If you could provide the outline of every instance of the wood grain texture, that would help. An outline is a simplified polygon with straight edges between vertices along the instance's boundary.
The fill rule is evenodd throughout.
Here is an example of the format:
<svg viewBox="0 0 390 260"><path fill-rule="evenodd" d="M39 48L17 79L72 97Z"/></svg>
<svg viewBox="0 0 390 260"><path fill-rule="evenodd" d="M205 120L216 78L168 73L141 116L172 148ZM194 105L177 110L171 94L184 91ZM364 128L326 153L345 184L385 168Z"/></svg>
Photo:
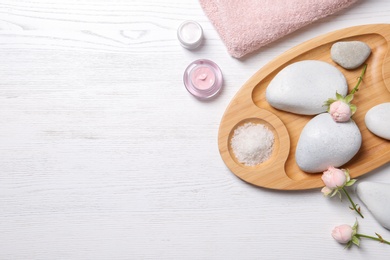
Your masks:
<svg viewBox="0 0 390 260"><path fill-rule="evenodd" d="M334 225L354 222L356 216L348 208L348 201L326 200L319 191L277 192L248 185L232 174L221 159L218 149L218 128L224 111L241 86L260 68L288 49L316 36L352 25L389 22L390 4L387 0L362 1L349 9L298 31L242 60L231 59L212 26L203 13L197 1L161 0L130 1L80 0L39 0L29 1L0 0L0 259L12 260L27 259L295 259L388 259L389 247L364 239L360 249L345 250L331 238L330 233ZM181 77L189 62L200 58L207 58L216 62L222 70L225 82L222 93L211 102L201 102L193 98L184 88ZM182 48L176 38L176 28L185 19L197 20L205 31L205 42L197 51L189 51ZM370 234L376 232L388 238L390 234L375 221L362 204L365 219L360 222L360 232ZM359 179L389 183L390 165L386 165Z"/></svg>
<svg viewBox="0 0 390 260"><path fill-rule="evenodd" d="M322 187L321 174L306 173L299 168L295 160L296 147L303 128L314 116L303 116L274 109L267 101L265 96L266 88L275 76L285 67L296 62L306 60L320 60L336 66L346 78L350 91L354 88L363 66L353 70L347 70L334 63L331 58L330 49L334 43L342 41L359 41L364 42L370 46L372 53L366 62L368 66L360 92L355 94L354 102L359 108L353 118L362 133L362 145L357 155L342 167L350 170L351 177L355 178L367 173L385 164L390 161L390 142L374 135L366 127L364 120L365 115L369 109L381 103L390 102L390 80L389 76L390 62L389 50L390 34L390 24L375 24L351 27L335 31L313 39L297 46L276 58L258 71L246 82L233 99L227 109L221 121L219 132L219 149L223 159L232 172L242 179L257 186L276 189L287 190L309 189ZM264 124L274 133L275 139L273 153L266 162L254 166L246 166L237 160L230 145L230 141L235 129L247 122Z"/></svg>

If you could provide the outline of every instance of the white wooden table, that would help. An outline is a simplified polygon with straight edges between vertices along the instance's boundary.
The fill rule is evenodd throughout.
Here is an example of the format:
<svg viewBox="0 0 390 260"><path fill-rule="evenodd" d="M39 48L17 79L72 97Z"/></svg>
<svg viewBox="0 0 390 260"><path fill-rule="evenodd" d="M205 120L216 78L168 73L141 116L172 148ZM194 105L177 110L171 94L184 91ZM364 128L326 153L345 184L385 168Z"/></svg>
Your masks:
<svg viewBox="0 0 390 260"><path fill-rule="evenodd" d="M348 200L325 199L319 191L281 192L254 187L243 182L228 170L218 153L217 138L219 123L227 105L246 80L265 64L290 48L314 37L335 30L355 25L390 22L390 0L364 0L345 11L316 22L240 60L230 57L216 32L197 1L167 0L121 0L115 1L93 0L34 1L0 0L0 259L282 259L390 259L390 246L362 239L360 250L356 247L346 250L330 236L333 227L340 224L353 224L357 215L348 209ZM221 66L225 82L223 92L211 102L201 102L186 92L182 82L183 71L191 61L206 57ZM198 51L189 51L181 47L176 37L176 28L186 19L196 20L203 26L206 41ZM366 219L360 220L360 232L368 234L380 233L384 238L390 238L390 232L379 225L362 204ZM359 179L390 183L390 168L389 164Z"/></svg>

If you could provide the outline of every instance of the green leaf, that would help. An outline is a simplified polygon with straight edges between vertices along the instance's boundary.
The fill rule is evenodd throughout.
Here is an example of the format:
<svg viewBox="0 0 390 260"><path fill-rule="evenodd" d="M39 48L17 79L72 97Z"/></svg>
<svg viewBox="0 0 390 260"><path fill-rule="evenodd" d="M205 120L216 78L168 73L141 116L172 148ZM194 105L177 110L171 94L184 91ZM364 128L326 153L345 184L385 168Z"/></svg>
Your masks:
<svg viewBox="0 0 390 260"><path fill-rule="evenodd" d="M354 230L354 234L358 233L357 232L358 225L358 221L356 220L352 228Z"/></svg>
<svg viewBox="0 0 390 260"><path fill-rule="evenodd" d="M324 102L323 106L326 106L329 113L329 109L330 105L336 101L335 99L329 98L328 100Z"/></svg>
<svg viewBox="0 0 390 260"><path fill-rule="evenodd" d="M344 173L347 179L347 183L348 182L350 181L350 176L349 171L350 170L346 169L345 168Z"/></svg>
<svg viewBox="0 0 390 260"><path fill-rule="evenodd" d="M354 244L359 247L360 245L360 241L358 237L354 236L352 238L353 245Z"/></svg>
<svg viewBox="0 0 390 260"><path fill-rule="evenodd" d="M342 95L337 92L336 93L336 99L339 100L343 100L344 98Z"/></svg>
<svg viewBox="0 0 390 260"><path fill-rule="evenodd" d="M356 105L352 104L350 104L351 113L352 115L356 112L357 108Z"/></svg>
<svg viewBox="0 0 390 260"><path fill-rule="evenodd" d="M337 190L340 201L342 200L342 196L340 192Z"/></svg>
<svg viewBox="0 0 390 260"><path fill-rule="evenodd" d="M336 189L331 193L330 197L331 197L335 196L338 192L340 195L340 192Z"/></svg>
<svg viewBox="0 0 390 260"><path fill-rule="evenodd" d="M351 242L350 240L344 248L346 249L350 247L351 247L352 243L352 239Z"/></svg>
<svg viewBox="0 0 390 260"><path fill-rule="evenodd" d="M348 168L346 169L344 169L345 174L347 175L350 180L350 172Z"/></svg>
<svg viewBox="0 0 390 260"><path fill-rule="evenodd" d="M348 181L345 186L347 186L348 187L353 185L357 180L356 179L352 179Z"/></svg>
<svg viewBox="0 0 390 260"><path fill-rule="evenodd" d="M344 100L345 100L346 103L350 103L353 99L354 95L352 94L350 94L346 96Z"/></svg>

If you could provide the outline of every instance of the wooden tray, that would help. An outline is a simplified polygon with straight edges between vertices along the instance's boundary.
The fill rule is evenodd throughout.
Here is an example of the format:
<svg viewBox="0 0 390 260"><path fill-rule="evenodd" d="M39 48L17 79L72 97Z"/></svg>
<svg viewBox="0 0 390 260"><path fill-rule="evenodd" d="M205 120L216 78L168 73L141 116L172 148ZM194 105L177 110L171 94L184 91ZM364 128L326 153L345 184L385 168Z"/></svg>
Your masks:
<svg viewBox="0 0 390 260"><path fill-rule="evenodd" d="M301 131L305 125L313 116L304 116L286 112L275 109L268 104L265 97L265 91L269 83L278 72L286 66L292 63L303 60L321 60L336 66L346 77L350 90L354 87L363 67L352 70L345 70L332 61L330 55L330 49L333 43L340 41L350 41L355 40L362 41L370 46L372 53L366 62L368 65L366 73L352 103L356 104L358 108L353 118L359 127L363 139L361 148L356 156L341 168L348 168L353 178L363 175L385 164L390 161L390 141L378 137L369 132L364 123L364 116L369 109L378 104L385 102L390 102L390 57L389 53L390 31L390 24L374 24L347 28L314 38L291 49L278 57L256 72L241 88L230 103L225 112L220 124L218 139L219 150L222 158L229 169L242 180L257 186L282 190L301 190L322 187L321 173L306 173L299 169L295 161L295 150ZM272 130L275 136L274 149L270 159L256 166L245 166L237 161L230 146L230 140L235 129L247 122L262 123Z"/></svg>

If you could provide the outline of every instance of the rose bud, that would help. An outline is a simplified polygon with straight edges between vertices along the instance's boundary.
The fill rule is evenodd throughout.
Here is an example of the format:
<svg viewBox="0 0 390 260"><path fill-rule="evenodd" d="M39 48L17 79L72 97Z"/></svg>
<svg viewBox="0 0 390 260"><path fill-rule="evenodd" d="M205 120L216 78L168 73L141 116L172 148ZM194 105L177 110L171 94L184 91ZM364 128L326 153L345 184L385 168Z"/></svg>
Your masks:
<svg viewBox="0 0 390 260"><path fill-rule="evenodd" d="M329 112L333 119L337 122L345 122L349 120L352 115L352 112L350 107L349 104L346 103L339 100L332 103L329 108Z"/></svg>
<svg viewBox="0 0 390 260"><path fill-rule="evenodd" d="M329 167L327 171L323 172L322 179L324 183L328 189L334 189L339 187L343 187L346 183L347 181L347 177L344 171L343 170L332 167Z"/></svg>
<svg viewBox="0 0 390 260"><path fill-rule="evenodd" d="M334 228L332 232L332 237L338 242L342 244L345 244L352 240L353 234L354 233L353 229L350 225L344 224L345 225L341 225Z"/></svg>

